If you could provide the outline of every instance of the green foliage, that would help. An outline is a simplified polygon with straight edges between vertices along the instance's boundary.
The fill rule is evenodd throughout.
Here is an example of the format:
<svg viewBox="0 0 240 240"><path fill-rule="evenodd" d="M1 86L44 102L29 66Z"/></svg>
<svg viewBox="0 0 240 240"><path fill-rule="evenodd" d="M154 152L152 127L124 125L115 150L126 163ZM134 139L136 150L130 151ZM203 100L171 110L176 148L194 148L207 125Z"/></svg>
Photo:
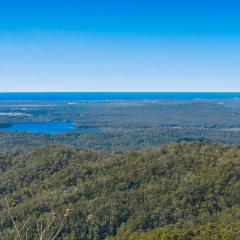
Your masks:
<svg viewBox="0 0 240 240"><path fill-rule="evenodd" d="M131 236L122 238L122 237L111 238L117 240L123 239L126 240L189 240L239 240L240 232L239 228L240 224L240 208L231 209L230 215L224 211L224 212L216 215L214 221L211 221L200 224L188 224L186 223L181 225L179 224L165 226L160 228L156 228L147 232L143 233L140 232L132 234ZM236 216L236 212L239 214Z"/></svg>
<svg viewBox="0 0 240 240"><path fill-rule="evenodd" d="M32 134L11 132L1 132L0 137L0 151L16 149L29 149L50 144L63 144L75 147L110 150L132 150L169 143L186 141L187 142L195 141L212 143L219 142L226 144L240 144L239 134L240 122L240 102L236 98L231 100L213 100L205 101L201 100L187 101L166 101L162 100L158 101L91 101L87 102L79 101L75 101L73 105L65 101L5 101L4 104L0 104L0 131L9 125L21 122L72 121L76 127L83 128L101 128L103 132L93 133L67 133L55 135L43 134Z"/></svg>
<svg viewBox="0 0 240 240"><path fill-rule="evenodd" d="M61 236L64 239L90 240L94 239L99 240L112 237L131 240L140 239L158 240L192 239L196 240L207 239L236 239L240 234L240 228L238 228L240 221L240 147L217 144L183 143L160 146L161 147L132 152L111 152L84 150L62 146L53 145L28 151L11 151L0 154L0 189L1 199L7 197L12 200L12 208L17 221L23 222L29 216L40 219L54 210L58 216L66 209L71 209L71 216L68 223ZM3 204L0 208L1 229L2 233L13 227Z"/></svg>

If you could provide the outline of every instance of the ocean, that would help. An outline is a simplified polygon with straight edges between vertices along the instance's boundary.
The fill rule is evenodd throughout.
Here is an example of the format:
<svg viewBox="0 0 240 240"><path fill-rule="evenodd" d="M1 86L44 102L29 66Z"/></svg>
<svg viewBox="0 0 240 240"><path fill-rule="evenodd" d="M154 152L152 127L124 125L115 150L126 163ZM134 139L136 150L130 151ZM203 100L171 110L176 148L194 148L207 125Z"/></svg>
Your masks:
<svg viewBox="0 0 240 240"><path fill-rule="evenodd" d="M15 100L34 100L39 101L43 100L48 101L52 100L59 101L63 100L70 101L68 100L83 101L96 101L119 100L188 100L203 99L207 100L220 99L240 99L240 92L28 92L10 93L2 92L0 95L0 100L10 100L8 101Z"/></svg>

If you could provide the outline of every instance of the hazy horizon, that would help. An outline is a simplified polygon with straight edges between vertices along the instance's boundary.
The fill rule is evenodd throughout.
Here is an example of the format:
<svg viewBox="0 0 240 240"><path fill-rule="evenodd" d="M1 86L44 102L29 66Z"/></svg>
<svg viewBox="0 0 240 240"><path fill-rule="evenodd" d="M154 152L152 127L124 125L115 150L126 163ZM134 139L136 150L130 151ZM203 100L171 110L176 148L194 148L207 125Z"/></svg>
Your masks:
<svg viewBox="0 0 240 240"><path fill-rule="evenodd" d="M22 93L54 93L52 94L57 93L80 93L78 94L85 93L95 93L99 94L103 93L130 93L128 94L135 93L164 93L162 94L169 93L184 93L188 94L197 93L195 94L201 93L205 94L204 93L208 94L209 93L216 94L220 93L233 94L235 93L239 95L240 91L0 91L0 94L12 94L17 93L15 94Z"/></svg>
<svg viewBox="0 0 240 240"><path fill-rule="evenodd" d="M235 92L240 91L240 70L239 66L240 58L240 16L238 12L240 3L233 1L208 1L194 2L187 0L179 2L170 3L163 1L125 1L118 2L106 0L101 2L97 1L45 1L35 2L24 0L20 2L14 0L1 4L0 11L0 82L0 92L124 92Z"/></svg>

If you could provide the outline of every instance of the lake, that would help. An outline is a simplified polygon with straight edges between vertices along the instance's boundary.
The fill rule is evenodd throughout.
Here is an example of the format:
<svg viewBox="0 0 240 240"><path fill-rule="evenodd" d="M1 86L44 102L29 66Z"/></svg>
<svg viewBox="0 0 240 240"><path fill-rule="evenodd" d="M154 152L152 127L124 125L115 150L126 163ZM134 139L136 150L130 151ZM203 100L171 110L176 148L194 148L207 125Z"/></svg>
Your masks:
<svg viewBox="0 0 240 240"><path fill-rule="evenodd" d="M72 122L28 122L24 123L17 123L12 125L12 126L4 128L0 128L0 131L11 132L19 132L38 133L57 134L69 132L101 132L101 129L97 128L76 128L73 124Z"/></svg>

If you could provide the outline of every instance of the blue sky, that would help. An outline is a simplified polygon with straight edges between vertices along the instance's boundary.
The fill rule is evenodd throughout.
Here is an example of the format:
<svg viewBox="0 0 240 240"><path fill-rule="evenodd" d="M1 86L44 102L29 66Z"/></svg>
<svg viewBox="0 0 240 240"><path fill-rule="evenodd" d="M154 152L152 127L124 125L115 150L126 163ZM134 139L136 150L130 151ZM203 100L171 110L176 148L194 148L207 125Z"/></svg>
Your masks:
<svg viewBox="0 0 240 240"><path fill-rule="evenodd" d="M185 1L154 1L148 0L94 1L52 0L24 1L10 0L0 2L0 91L240 91L240 13L240 3L236 1Z"/></svg>

